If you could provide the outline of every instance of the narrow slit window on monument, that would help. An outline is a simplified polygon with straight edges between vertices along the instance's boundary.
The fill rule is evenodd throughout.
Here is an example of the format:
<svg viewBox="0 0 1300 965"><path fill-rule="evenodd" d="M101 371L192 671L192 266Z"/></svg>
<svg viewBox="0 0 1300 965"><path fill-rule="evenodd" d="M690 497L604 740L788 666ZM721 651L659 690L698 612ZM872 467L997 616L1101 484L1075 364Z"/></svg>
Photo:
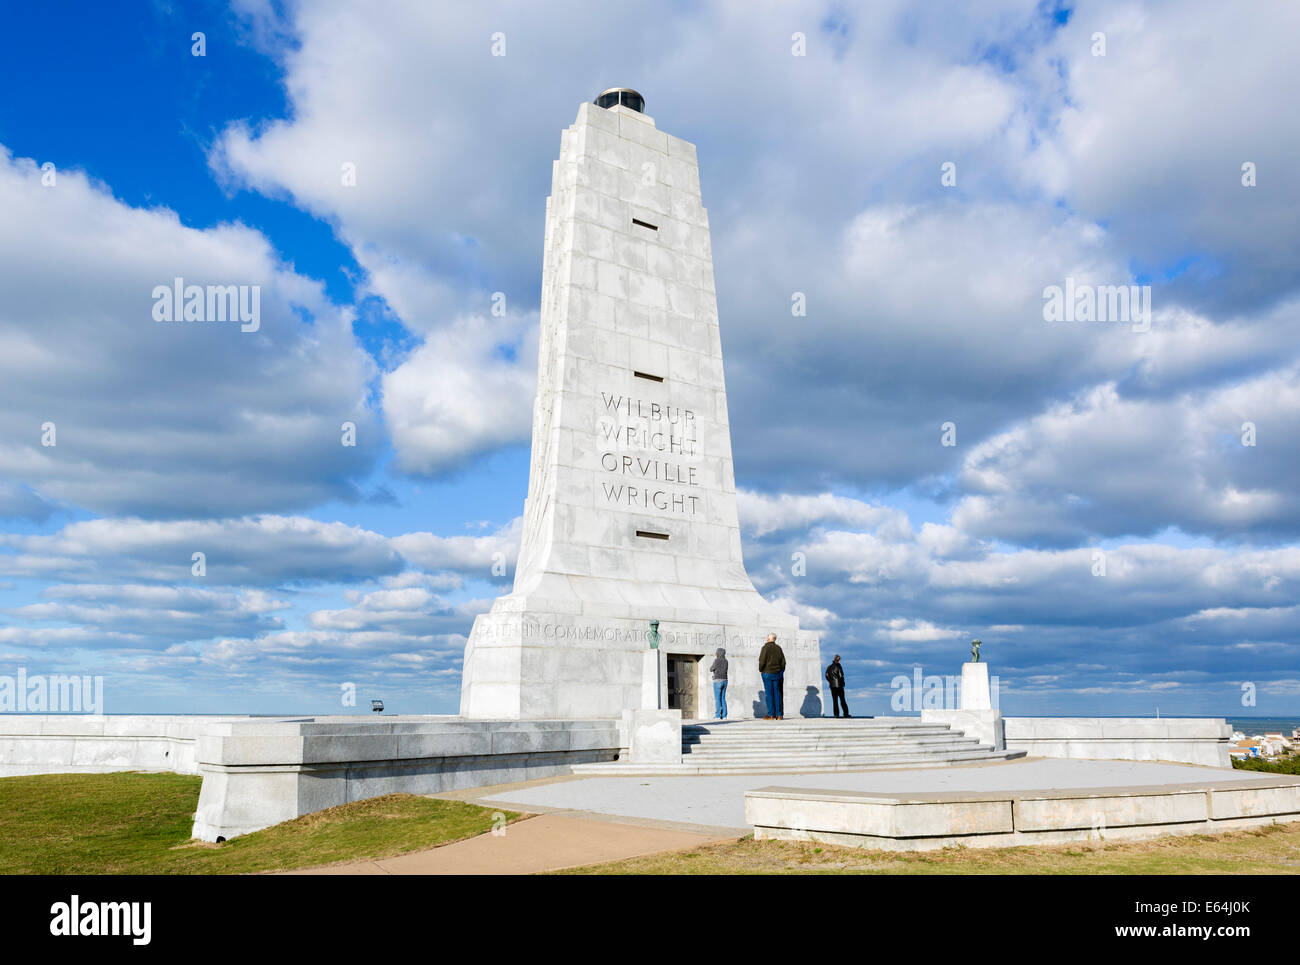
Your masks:
<svg viewBox="0 0 1300 965"><path fill-rule="evenodd" d="M658 230L658 226L636 218L632 218L632 225L638 225L651 230L656 231Z"/></svg>
<svg viewBox="0 0 1300 965"><path fill-rule="evenodd" d="M664 381L664 377L638 371L634 371L634 377L636 377L662 383Z"/></svg>
<svg viewBox="0 0 1300 965"><path fill-rule="evenodd" d="M636 533L637 537L665 540L671 539L670 538L669 534L641 530L637 530Z"/></svg>

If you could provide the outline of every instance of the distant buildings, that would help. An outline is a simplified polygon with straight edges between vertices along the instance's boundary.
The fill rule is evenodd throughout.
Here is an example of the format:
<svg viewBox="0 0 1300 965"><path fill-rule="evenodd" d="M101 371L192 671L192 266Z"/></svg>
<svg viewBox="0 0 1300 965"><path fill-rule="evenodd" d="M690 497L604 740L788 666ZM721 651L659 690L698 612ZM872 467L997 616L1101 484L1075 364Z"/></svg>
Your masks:
<svg viewBox="0 0 1300 965"><path fill-rule="evenodd" d="M1292 730L1290 737L1286 737L1280 732L1269 732L1259 735L1247 736L1241 732L1234 732L1232 736L1233 746L1228 750L1232 758L1275 758L1300 750L1300 727Z"/></svg>

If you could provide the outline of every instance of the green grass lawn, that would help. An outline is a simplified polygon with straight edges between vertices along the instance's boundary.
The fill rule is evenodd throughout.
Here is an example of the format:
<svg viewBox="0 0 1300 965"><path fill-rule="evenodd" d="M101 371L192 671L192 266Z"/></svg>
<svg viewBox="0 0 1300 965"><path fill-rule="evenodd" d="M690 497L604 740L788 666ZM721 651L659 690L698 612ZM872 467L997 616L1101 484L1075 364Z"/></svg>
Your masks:
<svg viewBox="0 0 1300 965"><path fill-rule="evenodd" d="M191 841L190 834L201 782L199 777L171 774L115 773L46 775L0 779L0 874L227 874L301 868L354 859L384 857L441 845L492 830L494 814L505 813L507 822L518 817L513 813L496 811L457 801L437 800L409 795L390 795L328 809L217 845Z"/></svg>
<svg viewBox="0 0 1300 965"><path fill-rule="evenodd" d="M1171 836L1147 841L1005 848L952 848L928 852L886 852L837 847L810 842L760 841L747 836L736 842L709 846L689 852L657 855L568 870L564 874L1016 874L1155 875L1178 874L1300 874L1300 821L1286 824L1213 835Z"/></svg>

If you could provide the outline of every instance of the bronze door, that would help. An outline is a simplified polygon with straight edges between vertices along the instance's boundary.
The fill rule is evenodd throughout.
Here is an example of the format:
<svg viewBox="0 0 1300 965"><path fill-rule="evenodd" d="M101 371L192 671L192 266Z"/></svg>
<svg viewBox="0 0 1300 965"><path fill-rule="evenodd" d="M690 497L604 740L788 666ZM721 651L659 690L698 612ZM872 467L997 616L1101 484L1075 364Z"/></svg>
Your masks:
<svg viewBox="0 0 1300 965"><path fill-rule="evenodd" d="M695 655L666 654L667 672L666 688L668 697L668 709L681 709L683 719L696 719L698 715L698 668L699 656Z"/></svg>

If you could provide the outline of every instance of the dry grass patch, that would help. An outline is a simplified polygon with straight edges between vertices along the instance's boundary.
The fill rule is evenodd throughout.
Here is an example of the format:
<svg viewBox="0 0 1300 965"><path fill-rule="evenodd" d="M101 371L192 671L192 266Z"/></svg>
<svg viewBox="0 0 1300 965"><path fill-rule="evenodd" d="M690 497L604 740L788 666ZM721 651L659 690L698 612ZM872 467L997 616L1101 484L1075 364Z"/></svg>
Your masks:
<svg viewBox="0 0 1300 965"><path fill-rule="evenodd" d="M1300 821L1259 828L1212 835L1170 836L1143 841L1105 842L1005 848L952 848L922 852L895 852L849 848L811 842L755 840L751 835L734 842L685 851L565 870L566 874L1086 874L1300 874Z"/></svg>

